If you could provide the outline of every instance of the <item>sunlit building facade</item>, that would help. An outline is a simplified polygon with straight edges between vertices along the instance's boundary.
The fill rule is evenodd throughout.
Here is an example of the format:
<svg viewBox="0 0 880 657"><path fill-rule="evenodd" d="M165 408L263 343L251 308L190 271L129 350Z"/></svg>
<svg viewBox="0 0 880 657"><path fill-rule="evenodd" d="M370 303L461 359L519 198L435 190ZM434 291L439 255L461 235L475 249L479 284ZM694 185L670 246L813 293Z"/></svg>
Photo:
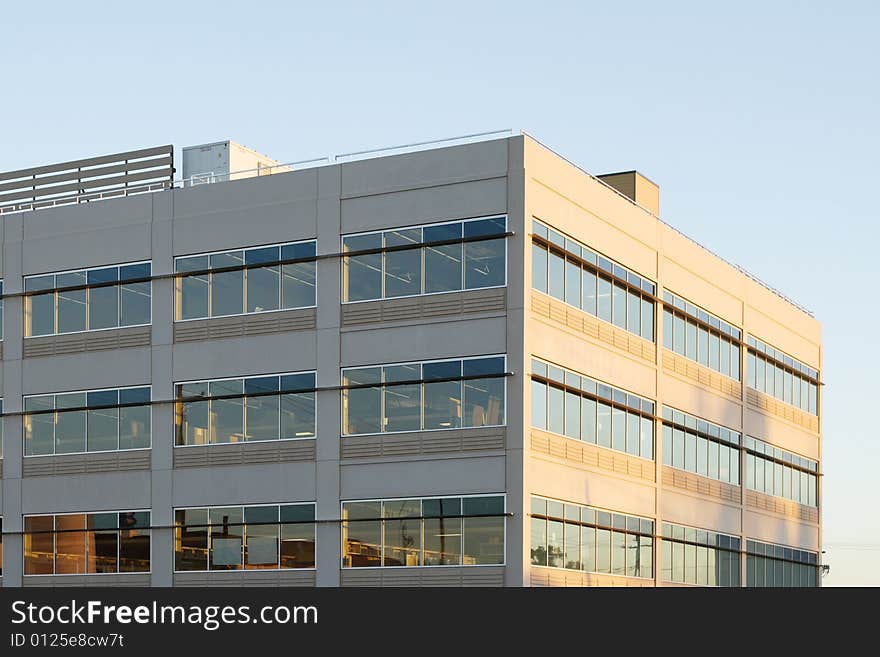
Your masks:
<svg viewBox="0 0 880 657"><path fill-rule="evenodd" d="M657 185L635 171L594 177L525 135L491 136L284 166L228 141L183 150L183 180L174 179L174 149L165 147L0 174L0 215L3 219L1 581L4 586L350 586L819 586L821 569L821 327L808 311L660 221Z"/></svg>

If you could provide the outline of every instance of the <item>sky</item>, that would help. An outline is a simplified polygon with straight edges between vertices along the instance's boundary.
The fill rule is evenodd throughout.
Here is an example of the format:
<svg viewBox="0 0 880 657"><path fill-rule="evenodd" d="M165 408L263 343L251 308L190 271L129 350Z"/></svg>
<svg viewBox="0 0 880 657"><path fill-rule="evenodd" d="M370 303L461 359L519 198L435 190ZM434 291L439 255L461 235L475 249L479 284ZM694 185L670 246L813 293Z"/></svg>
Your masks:
<svg viewBox="0 0 880 657"><path fill-rule="evenodd" d="M231 138L284 162L503 128L523 129L593 174L637 168L661 186L661 217L679 229L816 312L824 331L824 559L832 567L824 585L880 585L880 515L877 477L880 441L870 415L880 357L871 327L880 325L880 313L871 290L877 279L880 83L880 5L871 1L611 2L337 2L80 2L11 3L0 16L0 171L168 143L184 146Z"/></svg>

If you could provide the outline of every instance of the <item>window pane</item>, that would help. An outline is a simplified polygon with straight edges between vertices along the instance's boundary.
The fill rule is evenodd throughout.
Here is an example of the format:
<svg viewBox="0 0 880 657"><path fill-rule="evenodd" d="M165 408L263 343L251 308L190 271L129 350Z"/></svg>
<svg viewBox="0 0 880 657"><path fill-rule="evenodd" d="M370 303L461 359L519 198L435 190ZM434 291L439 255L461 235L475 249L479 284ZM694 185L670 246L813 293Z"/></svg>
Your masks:
<svg viewBox="0 0 880 657"><path fill-rule="evenodd" d="M463 522L464 531L462 565L500 564L504 562L504 517L483 517L481 518L465 518Z"/></svg>
<svg viewBox="0 0 880 657"><path fill-rule="evenodd" d="M445 517L461 515L461 498L447 498L443 499L422 500L423 515L427 517L424 521L424 554L423 561L424 565L457 565L461 563L462 525L462 519L455 517Z"/></svg>
<svg viewBox="0 0 880 657"><path fill-rule="evenodd" d="M691 472L696 472L696 437L693 433L685 432L685 458L684 469L685 469Z"/></svg>
<svg viewBox="0 0 880 657"><path fill-rule="evenodd" d="M387 567L392 566L420 566L421 538L421 505L419 499L388 501L383 503L384 520L383 565Z"/></svg>
<svg viewBox="0 0 880 657"><path fill-rule="evenodd" d="M565 298L565 261L563 257L556 252L551 251L549 255L548 272L548 288L549 294L561 300Z"/></svg>
<svg viewBox="0 0 880 657"><path fill-rule="evenodd" d="M55 334L55 293L49 293L26 297L25 307L27 328L26 335L31 336ZM50 276L49 279L54 278Z"/></svg>
<svg viewBox="0 0 880 657"><path fill-rule="evenodd" d="M242 568L243 520L243 511L241 507L229 507L225 508L212 508L208 510L210 525L210 543L209 566L210 570L237 570Z"/></svg>
<svg viewBox="0 0 880 657"><path fill-rule="evenodd" d="M55 574L86 574L85 533L85 515L81 514L55 516L55 525L56 532L55 539Z"/></svg>
<svg viewBox="0 0 880 657"><path fill-rule="evenodd" d="M461 381L440 381L424 384L424 429L437 429L456 428L461 426L461 407L462 385ZM423 379L428 380L461 377L461 365L459 360L439 363L427 363L423 365Z"/></svg>
<svg viewBox="0 0 880 657"><path fill-rule="evenodd" d="M562 434L564 430L564 391L560 388L551 385L548 389L548 430L555 433Z"/></svg>
<svg viewBox="0 0 880 657"><path fill-rule="evenodd" d="M350 434L378 433L380 429L381 405L381 387L347 389L343 391L343 422L345 433ZM343 371L343 386L351 386L369 384L378 384L381 379L381 368L374 368L351 369Z"/></svg>
<svg viewBox="0 0 880 657"><path fill-rule="evenodd" d="M626 314L627 310L626 305L626 289L621 283L614 283L612 290L612 301L613 305L612 316L613 323L617 326L622 328L626 328Z"/></svg>
<svg viewBox="0 0 880 657"><path fill-rule="evenodd" d="M605 447L611 447L612 442L611 438L612 434L611 407L606 404L599 402L598 405L598 445Z"/></svg>
<svg viewBox="0 0 880 657"><path fill-rule="evenodd" d="M685 466L685 432L677 428L673 428L672 433L672 464L674 468L683 469Z"/></svg>
<svg viewBox="0 0 880 657"><path fill-rule="evenodd" d="M307 504L299 505L284 505L280 507L280 514L282 523L281 530L281 545L280 564L281 568L313 568L315 564L315 510L314 505Z"/></svg>
<svg viewBox="0 0 880 657"><path fill-rule="evenodd" d="M209 443L210 407L208 400L203 402L186 402L179 404L178 413L178 427L177 445L203 445ZM193 386L178 386L179 396L186 397L197 393L189 389ZM204 390L202 394L207 395L207 384L204 384Z"/></svg>
<svg viewBox="0 0 880 657"><path fill-rule="evenodd" d="M119 409L119 449L137 449L151 447L151 406L133 406Z"/></svg>
<svg viewBox="0 0 880 657"><path fill-rule="evenodd" d="M638 335L640 334L641 324L641 297L627 290L627 301L628 305L627 316L627 330Z"/></svg>
<svg viewBox="0 0 880 657"><path fill-rule="evenodd" d="M244 270L211 273L211 316L215 317L242 313L244 308ZM210 256L210 263L212 268L219 268L239 266L244 264L243 252L239 251Z"/></svg>
<svg viewBox="0 0 880 657"><path fill-rule="evenodd" d="M565 396L565 435L571 438L579 439L581 426L580 409L581 405L580 400L580 395L566 391Z"/></svg>
<svg viewBox="0 0 880 657"><path fill-rule="evenodd" d="M576 307L580 307L581 299L581 269L579 264L568 259L565 264L566 269L565 298L565 302Z"/></svg>
<svg viewBox="0 0 880 657"><path fill-rule="evenodd" d="M399 251L389 251L384 253L385 291L386 298L421 294L422 248L413 248ZM384 232L385 247L397 247L420 244L422 240L421 228Z"/></svg>
<svg viewBox="0 0 880 657"><path fill-rule="evenodd" d="M88 290L88 310L89 316L88 325L89 329L98 329L116 327L119 323L119 309L118 305L119 295L119 289L116 285L112 286L92 288Z"/></svg>
<svg viewBox="0 0 880 657"><path fill-rule="evenodd" d="M189 510L176 510L175 515L175 571L202 571L207 570L208 516L206 509L191 509Z"/></svg>
<svg viewBox="0 0 880 657"><path fill-rule="evenodd" d="M150 511L145 512L124 512L119 514L118 525L121 529L119 536L119 572L150 572L150 558L151 552L149 527L151 523Z"/></svg>
<svg viewBox="0 0 880 657"><path fill-rule="evenodd" d="M209 273L195 276L185 276L179 279L178 283L180 292L179 297L178 319L182 320L208 317L209 297Z"/></svg>
<svg viewBox="0 0 880 657"><path fill-rule="evenodd" d="M400 431L418 431L421 427L421 384L386 385L383 390L385 417L383 431L393 432ZM416 381L421 379L421 365L384 366L383 371L385 384L391 384L395 382Z"/></svg>
<svg viewBox="0 0 880 657"><path fill-rule="evenodd" d="M495 378L477 379L463 381L464 407L464 426L470 427L500 425L504 423L505 381L504 376ZM478 374L483 371L483 361L486 361L487 372L495 369L494 362L502 359L476 359L463 361L463 372L465 376ZM501 365L498 369L499 373L503 372L503 360Z"/></svg>
<svg viewBox="0 0 880 657"><path fill-rule="evenodd" d="M245 440L251 441L270 440L277 440L280 436L279 429L280 416L279 412L280 404L279 396L274 394L254 397L247 397L245 408L245 423L246 429ZM255 385L251 380L245 380L245 392L257 392ZM274 382L275 392L278 388L278 377L266 377ZM258 392L269 392L269 390L263 391Z"/></svg>
<svg viewBox="0 0 880 657"><path fill-rule="evenodd" d="M597 441L597 405L595 400L585 397L581 397L581 440L595 444Z"/></svg>
<svg viewBox="0 0 880 657"><path fill-rule="evenodd" d="M685 327L686 331L685 340L685 356L690 359L696 360L697 356L697 328L696 324L690 321L687 321Z"/></svg>
<svg viewBox="0 0 880 657"><path fill-rule="evenodd" d="M548 566L547 543L547 520L543 518L531 518L530 541L530 561L532 565ZM426 527L426 543L427 541L427 525Z"/></svg>
<svg viewBox="0 0 880 657"><path fill-rule="evenodd" d="M121 304L119 326L125 326L142 325L151 323L151 283L146 281L141 283L128 284L119 286Z"/></svg>
<svg viewBox="0 0 880 657"><path fill-rule="evenodd" d="M226 399L214 399L210 401L211 443L234 443L241 442L244 438L244 429L243 425L244 413L242 396ZM210 396L241 395L243 391L243 385L240 379L225 381L213 381L209 383Z"/></svg>
<svg viewBox="0 0 880 657"><path fill-rule="evenodd" d="M596 572L596 529L593 527L581 526L581 565L582 569L588 572Z"/></svg>
<svg viewBox="0 0 880 657"><path fill-rule="evenodd" d="M650 299L644 298L641 301L641 328L640 333L642 338L654 342L654 303Z"/></svg>
<svg viewBox="0 0 880 657"><path fill-rule="evenodd" d="M672 313L664 308L663 313L663 346L667 349L673 349L673 325L674 321Z"/></svg>
<svg viewBox="0 0 880 657"><path fill-rule="evenodd" d="M598 311L598 316L602 319L609 322L612 322L612 285L610 280L600 276L598 280L598 295L597 299Z"/></svg>
<svg viewBox="0 0 880 657"><path fill-rule="evenodd" d="M641 458L653 459L653 445L654 423L650 418L642 417L640 421L641 448L640 453Z"/></svg>
<svg viewBox="0 0 880 657"><path fill-rule="evenodd" d="M547 387L545 383L535 380L531 380L531 426L541 429L547 429ZM426 429L428 418L427 389L426 385Z"/></svg>
<svg viewBox="0 0 880 657"><path fill-rule="evenodd" d="M381 507L381 502L353 502L343 504L343 524L342 528L343 544L343 567L370 567L381 566Z"/></svg>
<svg viewBox="0 0 880 657"><path fill-rule="evenodd" d="M273 569L278 568L279 553L278 548L279 517L278 506L266 506L244 507L244 521L246 525L244 549L244 569Z"/></svg>
<svg viewBox="0 0 880 657"><path fill-rule="evenodd" d="M465 288L470 289L504 285L506 278L506 243L505 239L492 240L466 243L464 247L465 259ZM504 233L506 221L503 217L464 223L464 234L465 238L481 235Z"/></svg>
<svg viewBox="0 0 880 657"><path fill-rule="evenodd" d="M582 567L580 559L581 554L580 539L580 526L576 524L566 523L564 531L564 567L568 569L580 570Z"/></svg>
<svg viewBox="0 0 880 657"><path fill-rule="evenodd" d="M56 441L55 454L86 452L86 411L75 411L73 412L58 412L55 437ZM79 393L72 395L56 396L56 408L86 405L86 397L84 393Z"/></svg>
<svg viewBox="0 0 880 657"><path fill-rule="evenodd" d="M548 256L547 249L541 245L532 243L532 287L542 292L548 292Z"/></svg>
<svg viewBox="0 0 880 657"><path fill-rule="evenodd" d="M271 267L251 268L246 271L247 285L247 312L258 312L274 310L278 309L280 296L280 267L276 265Z"/></svg>
<svg viewBox="0 0 880 657"><path fill-rule="evenodd" d="M626 552L627 548L626 543L626 534L616 531L612 532L611 559L612 574L619 575L625 575Z"/></svg>
<svg viewBox="0 0 880 657"><path fill-rule="evenodd" d="M24 574L28 575L35 574L52 574L54 570L54 521L53 516L33 516L24 518L24 529L25 533L23 538L24 568Z"/></svg>
<svg viewBox="0 0 880 657"><path fill-rule="evenodd" d="M582 307L585 312L593 315L597 315L597 278L595 273L587 269L582 269Z"/></svg>
<svg viewBox="0 0 880 657"><path fill-rule="evenodd" d="M281 426L280 439L315 437L316 426L315 392L288 394L281 395L280 402Z"/></svg>
<svg viewBox="0 0 880 657"><path fill-rule="evenodd" d="M86 288L58 293L58 333L81 331L85 330L87 325L86 316L86 305L87 293ZM83 285L87 282L85 272L76 272L56 276L56 283L58 287L78 285Z"/></svg>
<svg viewBox="0 0 880 657"><path fill-rule="evenodd" d="M382 298L382 253L345 257L343 269L344 301L356 301ZM344 238L343 250L346 252L382 248L382 236L380 232L375 234L349 237Z"/></svg>
<svg viewBox="0 0 880 657"><path fill-rule="evenodd" d="M96 410L89 410L87 422L88 429L87 438L87 445L88 451L98 451L117 450L119 446L118 430L119 426L119 408L105 408ZM109 403L116 403L116 391L111 391L112 399L101 399L92 393L89 394L89 405L101 405Z"/></svg>
<svg viewBox="0 0 880 657"><path fill-rule="evenodd" d="M118 556L119 525L117 513L102 513L100 514L88 514L87 519L88 530L86 534L87 557L87 573L115 573L119 571Z"/></svg>
<svg viewBox="0 0 880 657"><path fill-rule="evenodd" d="M681 317L677 315L673 315L673 350L677 353L684 354L685 348L685 320Z"/></svg>
<svg viewBox="0 0 880 657"><path fill-rule="evenodd" d="M653 541L651 537L645 536L639 536L639 562L637 569L636 576L651 578L653 577Z"/></svg>
<svg viewBox="0 0 880 657"><path fill-rule="evenodd" d="M596 572L610 574L611 572L611 531L604 529L597 529L597 535Z"/></svg>
<svg viewBox="0 0 880 657"><path fill-rule="evenodd" d="M54 443L55 413L41 413L39 414L27 414L23 417L25 433L25 455L42 455L54 453ZM33 411L50 410L54 408L54 397L50 395L25 398L24 403L25 411Z"/></svg>
<svg viewBox="0 0 880 657"><path fill-rule="evenodd" d="M619 408L615 407L612 410L612 448L619 451L625 451L626 443L626 412Z"/></svg>
<svg viewBox="0 0 880 657"><path fill-rule="evenodd" d="M425 293L445 292L462 289L462 262L463 244L448 244L424 248L425 268ZM460 239L462 234L462 227L459 223L440 226L427 227L423 229L424 242L433 242L456 239ZM544 274L546 282L546 252Z"/></svg>

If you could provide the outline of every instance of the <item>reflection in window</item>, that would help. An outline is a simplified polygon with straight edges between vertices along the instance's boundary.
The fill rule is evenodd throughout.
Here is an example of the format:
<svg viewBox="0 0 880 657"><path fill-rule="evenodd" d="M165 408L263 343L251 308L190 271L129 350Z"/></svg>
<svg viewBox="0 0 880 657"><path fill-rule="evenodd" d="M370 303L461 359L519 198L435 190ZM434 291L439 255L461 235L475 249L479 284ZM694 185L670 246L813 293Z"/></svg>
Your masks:
<svg viewBox="0 0 880 657"><path fill-rule="evenodd" d="M663 465L685 470L734 485L740 485L739 467L741 434L735 431L669 407L663 406Z"/></svg>
<svg viewBox="0 0 880 657"><path fill-rule="evenodd" d="M24 454L30 456L139 449L151 447L151 412L149 387L139 387L30 396L24 398Z"/></svg>
<svg viewBox="0 0 880 657"><path fill-rule="evenodd" d="M531 565L545 566L596 573L635 577L652 578L654 573L653 540L653 520L609 512L590 507L532 496L530 513Z"/></svg>
<svg viewBox="0 0 880 657"><path fill-rule="evenodd" d="M176 282L175 321L266 312L315 306L316 300L316 275L315 252L316 241L267 246L202 255L179 257L175 259Z"/></svg>
<svg viewBox="0 0 880 657"><path fill-rule="evenodd" d="M111 573L144 573L150 571L151 551L150 510L75 514L28 516L24 517L24 575L56 575Z"/></svg>
<svg viewBox="0 0 880 657"><path fill-rule="evenodd" d="M664 347L733 379L740 380L740 348L741 330L668 291L664 291L663 319L664 323Z"/></svg>
<svg viewBox="0 0 880 657"><path fill-rule="evenodd" d="M385 500L342 502L343 568L372 567L387 567L499 565L504 563L505 503L503 495Z"/></svg>
<svg viewBox="0 0 880 657"><path fill-rule="evenodd" d="M350 253L374 250L378 252L347 255L343 258L343 302L351 302L504 286L506 282L506 217L496 217L397 229L343 237L343 253Z"/></svg>
<svg viewBox="0 0 880 657"><path fill-rule="evenodd" d="M151 323L151 283L148 279L151 275L151 263L141 263L25 277L25 337L41 336L129 326L147 325ZM76 287L80 289L55 290Z"/></svg>
<svg viewBox="0 0 880 657"><path fill-rule="evenodd" d="M582 245L537 222L533 222L532 265L532 283L534 288L650 341L654 341L654 284Z"/></svg>
<svg viewBox="0 0 880 657"><path fill-rule="evenodd" d="M485 357L342 369L343 389L343 434L350 435L389 432L431 430L503 425L505 421L505 356L491 356Z"/></svg>
<svg viewBox="0 0 880 657"><path fill-rule="evenodd" d="M747 562L747 587L818 587L819 567L818 553L749 540L746 542Z"/></svg>
<svg viewBox="0 0 880 657"><path fill-rule="evenodd" d="M814 369L761 341L751 336L748 339L747 362L747 383L750 388L775 397L780 400L813 415L818 415L818 372Z"/></svg>
<svg viewBox="0 0 880 657"><path fill-rule="evenodd" d="M270 570L315 567L315 505L311 503L294 504L217 507L175 510L175 571L242 570Z"/></svg>
<svg viewBox="0 0 880 657"><path fill-rule="evenodd" d="M649 459L654 459L654 402L596 381L590 378L532 358L532 406L531 426L548 431Z"/></svg>
<svg viewBox="0 0 880 657"><path fill-rule="evenodd" d="M740 587L740 538L705 530L664 523L662 527L662 539L661 579L668 582L721 587Z"/></svg>
<svg viewBox="0 0 880 657"><path fill-rule="evenodd" d="M176 445L181 446L313 438L316 431L315 372L300 373L182 383L176 385Z"/></svg>
<svg viewBox="0 0 880 657"><path fill-rule="evenodd" d="M747 435L744 442L746 450L745 484L747 488L766 494L791 500L799 504L818 507L818 462L774 446Z"/></svg>

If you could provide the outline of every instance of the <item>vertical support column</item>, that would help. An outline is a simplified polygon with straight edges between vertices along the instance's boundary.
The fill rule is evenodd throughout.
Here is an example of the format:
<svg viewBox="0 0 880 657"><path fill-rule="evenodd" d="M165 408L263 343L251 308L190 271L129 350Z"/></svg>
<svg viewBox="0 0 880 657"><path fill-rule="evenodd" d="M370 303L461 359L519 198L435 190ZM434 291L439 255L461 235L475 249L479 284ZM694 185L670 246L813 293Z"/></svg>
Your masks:
<svg viewBox="0 0 880 657"><path fill-rule="evenodd" d="M507 202L508 230L515 234L507 240L507 334L506 338L507 368L515 374L507 380L505 459L507 511L514 514L506 519L506 563L504 585L511 587L528 586L530 569L529 516L530 497L528 483L528 468L530 412L531 406L529 380L526 374L530 369L530 356L526 327L527 296L530 288L526 283L526 272L531 271L531 251L529 242L530 224L526 210L524 137L518 136L507 140L508 148L507 179Z"/></svg>
<svg viewBox="0 0 880 657"><path fill-rule="evenodd" d="M655 304L654 320L655 358L654 369L655 367L654 450L655 478L655 509L653 547L654 569L654 584L656 588L662 586L661 568L662 560L661 550L663 549L661 536L662 516L661 512L662 490L662 462L663 438L662 423L661 419L663 398L661 386L662 367L663 323L663 305L658 300ZM655 294L658 299L662 299L662 246L658 245L658 249L656 253L656 271Z"/></svg>
<svg viewBox="0 0 880 657"><path fill-rule="evenodd" d="M316 518L320 521L334 521L340 518L340 497L341 493L340 472L341 398L340 391L332 390L317 393L316 488ZM333 258L317 261L317 387L338 386L340 382L341 350L340 328L341 288L341 260ZM318 168L317 231L317 254L334 253L340 251L341 211L341 166ZM341 528L338 522L318 522L316 530L316 586L332 587L340 585L341 552Z"/></svg>
<svg viewBox="0 0 880 657"><path fill-rule="evenodd" d="M173 526L173 478L174 410L170 403L152 407L151 518L152 526L167 527ZM152 282L151 372L152 399L173 399L173 337L174 279L160 279ZM175 191L166 193L152 194L153 208L151 231L151 258L153 275L174 272L173 244L173 206ZM151 533L152 552L151 556L152 586L173 586L174 555L173 529L154 529Z"/></svg>
<svg viewBox="0 0 880 657"><path fill-rule="evenodd" d="M3 575L2 582L5 587L21 586L23 582L23 525L22 472L23 450L22 416L18 415L2 417L3 440L2 489L0 496L0 513L3 517ZM23 297L4 298L3 327L2 391L4 413L21 413L22 407L23 375L22 371L23 329ZM2 218L3 241L2 266L5 293L20 293L22 289L23 258L22 251L24 214L13 214Z"/></svg>

